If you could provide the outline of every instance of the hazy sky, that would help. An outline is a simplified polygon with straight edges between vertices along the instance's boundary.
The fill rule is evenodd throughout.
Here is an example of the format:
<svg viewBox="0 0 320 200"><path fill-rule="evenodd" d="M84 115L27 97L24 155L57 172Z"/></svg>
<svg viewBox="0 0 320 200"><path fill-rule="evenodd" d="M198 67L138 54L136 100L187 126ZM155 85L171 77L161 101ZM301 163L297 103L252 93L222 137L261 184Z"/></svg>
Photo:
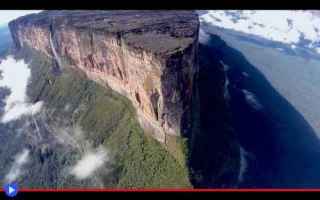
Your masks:
<svg viewBox="0 0 320 200"><path fill-rule="evenodd" d="M21 16L33 13L41 12L37 10L1 10L0 13L0 26L5 25L12 20L17 18Z"/></svg>

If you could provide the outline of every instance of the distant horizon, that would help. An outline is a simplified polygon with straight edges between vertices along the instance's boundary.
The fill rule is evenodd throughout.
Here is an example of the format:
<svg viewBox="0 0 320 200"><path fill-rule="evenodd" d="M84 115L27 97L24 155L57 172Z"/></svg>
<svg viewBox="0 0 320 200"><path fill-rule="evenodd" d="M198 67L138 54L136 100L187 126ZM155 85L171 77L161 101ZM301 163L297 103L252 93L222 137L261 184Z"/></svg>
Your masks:
<svg viewBox="0 0 320 200"><path fill-rule="evenodd" d="M41 12L41 10L1 10L0 13L0 27L4 27L8 25L9 22L19 17L30 14L37 13Z"/></svg>

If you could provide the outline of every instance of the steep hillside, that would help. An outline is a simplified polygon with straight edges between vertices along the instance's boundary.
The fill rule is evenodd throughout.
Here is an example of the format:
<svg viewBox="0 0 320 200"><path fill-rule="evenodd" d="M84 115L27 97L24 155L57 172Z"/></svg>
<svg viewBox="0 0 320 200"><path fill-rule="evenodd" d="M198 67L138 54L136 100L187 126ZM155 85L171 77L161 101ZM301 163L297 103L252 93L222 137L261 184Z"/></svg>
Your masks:
<svg viewBox="0 0 320 200"><path fill-rule="evenodd" d="M32 188L41 185L45 187L125 187L133 188L194 187L237 187L240 168L240 148L230 123L231 118L228 105L225 101L225 74L222 63L215 59L208 46L198 44L199 23L197 14L192 11L47 11L40 13L26 16L13 21L9 25L13 39L15 59L27 61L31 70L31 75L28 86L28 105L44 103L40 111L3 125L7 138L16 126L27 130L19 140L12 140L12 145L22 141L21 149L17 148L12 154L19 156L26 155L32 159L25 164L31 168L19 178L20 183ZM3 165L0 173L8 170L8 165Z"/></svg>
<svg viewBox="0 0 320 200"><path fill-rule="evenodd" d="M27 48L25 48L16 54L16 59L24 58L29 62L32 74L27 92L31 102L43 101L44 105L39 114L31 117L26 117L16 122L12 122L6 126L1 126L5 130L2 137L12 134L14 130L9 131L9 127L22 128L26 131L7 145L14 146L14 148L9 148L6 144L4 147L8 148L6 155L14 154L20 146L26 147L30 152L31 160L26 164L27 170L19 180L19 184L25 187L63 188L82 187L106 187L139 188L186 187L190 187L188 176L188 169L184 163L179 163L160 143L144 133L136 119L136 112L130 101L107 87L103 87L88 79L83 72L72 69L66 69L61 75L56 75L52 70L53 63L44 55ZM91 175L83 179L69 170L88 153L97 149L104 149L107 153L107 158L102 168L98 169ZM9 166L2 163L5 170ZM7 142L12 140L8 137ZM82 170L86 170L85 166Z"/></svg>

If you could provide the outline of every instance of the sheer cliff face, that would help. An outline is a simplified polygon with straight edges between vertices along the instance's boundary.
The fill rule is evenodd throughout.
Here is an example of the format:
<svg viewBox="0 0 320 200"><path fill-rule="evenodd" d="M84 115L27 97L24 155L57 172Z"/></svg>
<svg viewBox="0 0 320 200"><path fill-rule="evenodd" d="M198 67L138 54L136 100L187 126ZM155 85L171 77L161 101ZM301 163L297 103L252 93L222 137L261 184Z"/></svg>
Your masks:
<svg viewBox="0 0 320 200"><path fill-rule="evenodd" d="M17 49L27 46L43 53L56 61L60 68L69 67L80 69L90 78L103 85L107 85L113 89L129 98L136 109L139 120L146 131L152 133L156 139L162 142L166 142L166 135L182 135L190 124L189 119L194 75L198 69L197 56L198 31L199 27L198 17L194 12L188 11L48 11L37 14L29 15L11 22L9 25L14 42Z"/></svg>

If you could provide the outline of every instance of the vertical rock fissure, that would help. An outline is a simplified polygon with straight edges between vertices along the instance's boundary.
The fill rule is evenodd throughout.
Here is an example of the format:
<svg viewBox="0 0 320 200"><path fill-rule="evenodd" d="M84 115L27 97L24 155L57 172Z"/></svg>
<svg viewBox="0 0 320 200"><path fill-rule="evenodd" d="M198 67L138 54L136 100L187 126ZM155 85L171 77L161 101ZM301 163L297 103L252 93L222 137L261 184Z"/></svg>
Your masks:
<svg viewBox="0 0 320 200"><path fill-rule="evenodd" d="M56 48L54 44L54 40L53 29L52 25L50 25L49 37L50 47L51 47L54 58L58 66L56 67L60 68L62 65L61 59L58 54L56 50Z"/></svg>
<svg viewBox="0 0 320 200"><path fill-rule="evenodd" d="M160 95L159 94L156 90L151 96L151 101L152 105L156 120L158 121L159 119L159 114L158 103Z"/></svg>

